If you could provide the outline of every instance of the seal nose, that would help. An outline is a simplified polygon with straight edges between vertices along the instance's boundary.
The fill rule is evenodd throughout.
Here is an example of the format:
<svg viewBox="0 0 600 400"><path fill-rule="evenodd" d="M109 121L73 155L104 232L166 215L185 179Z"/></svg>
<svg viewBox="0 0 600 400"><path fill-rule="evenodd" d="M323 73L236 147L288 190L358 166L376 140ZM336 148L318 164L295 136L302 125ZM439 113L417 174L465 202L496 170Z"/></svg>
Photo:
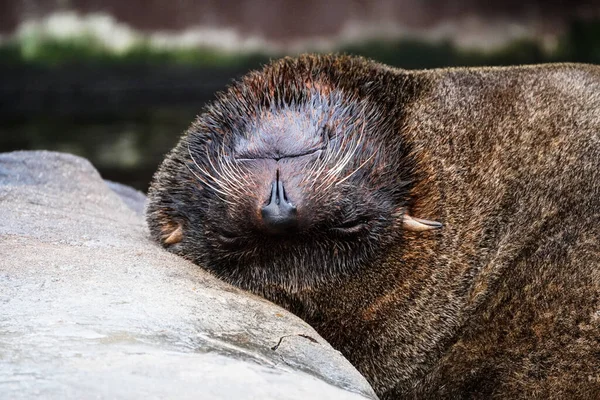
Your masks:
<svg viewBox="0 0 600 400"><path fill-rule="evenodd" d="M283 183L277 173L277 178L275 182L272 183L269 203L261 209L261 213L264 224L268 231L273 234L278 234L289 233L296 229L298 223L296 207L287 199Z"/></svg>

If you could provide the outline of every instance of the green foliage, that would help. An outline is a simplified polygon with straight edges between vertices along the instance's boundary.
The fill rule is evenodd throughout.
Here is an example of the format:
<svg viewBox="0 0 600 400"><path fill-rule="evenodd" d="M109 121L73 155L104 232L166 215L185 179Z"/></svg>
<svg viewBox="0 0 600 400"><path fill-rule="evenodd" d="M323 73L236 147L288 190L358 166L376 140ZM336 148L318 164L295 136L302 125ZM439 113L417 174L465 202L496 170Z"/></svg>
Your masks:
<svg viewBox="0 0 600 400"><path fill-rule="evenodd" d="M16 43L12 42L8 42L6 43L0 43L0 62L11 64L15 64L21 62L20 47Z"/></svg>
<svg viewBox="0 0 600 400"><path fill-rule="evenodd" d="M337 51L360 55L388 64L406 68L426 68L450 66L499 65L527 64L557 61L600 63L600 21L574 21L553 50L545 50L539 42L529 39L516 40L503 47L490 50L465 50L455 46L449 41L430 42L416 39L384 40L375 40L343 46ZM251 68L285 54L247 53L231 53L213 48L165 48L157 47L144 40L140 40L134 45L123 51L116 51L107 47L95 37L88 35L66 39L58 39L29 35L16 40L0 43L0 63L17 64L35 64L51 66L73 63L106 64L181 64L202 67L246 67Z"/></svg>
<svg viewBox="0 0 600 400"><path fill-rule="evenodd" d="M379 61L386 64L393 65L405 68L418 68L435 67L456 65L459 63L458 52L450 42L444 41L437 43L433 43L412 39L403 39L405 40L387 41L372 41L346 46L341 49L342 52L352 54L361 55L365 57Z"/></svg>
<svg viewBox="0 0 600 400"><path fill-rule="evenodd" d="M137 64L141 63L158 64L179 64L211 67L218 66L242 66L257 60L263 62L268 61L269 56L260 54L234 54L211 48L162 48L154 46L146 41L140 41L123 51L118 51L108 48L93 36L84 36L62 39L38 37L33 35L22 38L18 41L14 40L0 44L0 63L11 64L31 64L49 66L54 66L77 63L96 64Z"/></svg>
<svg viewBox="0 0 600 400"><path fill-rule="evenodd" d="M501 48L488 52L482 52L466 51L460 52L460 65L466 65L470 66L479 65L493 65L497 66L516 65L541 63L553 61L552 53L545 52L539 42L528 39L521 39L512 42Z"/></svg>
<svg viewBox="0 0 600 400"><path fill-rule="evenodd" d="M566 35L562 37L559 43L557 54L557 58L561 60L570 60L589 63L595 63L600 64L600 21L591 21L587 22L581 21L574 21L571 25Z"/></svg>
<svg viewBox="0 0 600 400"><path fill-rule="evenodd" d="M257 55L251 54L235 54L208 47L204 48L178 48L174 49L160 48L153 47L150 43L142 42L132 47L118 57L118 62L131 63L154 63L181 64L210 67L219 66L241 66L246 65L252 61ZM259 59L269 60L267 56L258 55Z"/></svg>
<svg viewBox="0 0 600 400"><path fill-rule="evenodd" d="M87 60L91 62L97 62L110 57L110 55L102 45L94 38L90 36L83 36L60 40L39 38L33 35L31 35L22 39L19 45L20 55L23 62L28 63L39 63L49 65L53 65L76 62L80 60Z"/></svg>

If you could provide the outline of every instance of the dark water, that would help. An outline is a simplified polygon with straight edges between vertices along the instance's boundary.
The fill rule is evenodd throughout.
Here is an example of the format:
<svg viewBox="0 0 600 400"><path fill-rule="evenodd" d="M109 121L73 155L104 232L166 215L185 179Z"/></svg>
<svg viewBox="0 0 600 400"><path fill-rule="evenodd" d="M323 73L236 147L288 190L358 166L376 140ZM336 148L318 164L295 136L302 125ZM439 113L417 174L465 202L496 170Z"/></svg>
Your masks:
<svg viewBox="0 0 600 400"><path fill-rule="evenodd" d="M42 117L29 120L3 122L0 128L0 147L2 151L43 149L70 153L82 156L90 160L102 174L104 178L128 184L142 190L146 189L153 173L164 156L175 144L178 138L195 116L197 110L159 110L153 109L145 116L135 115L107 116L103 118L83 119L74 119L55 117Z"/></svg>
<svg viewBox="0 0 600 400"><path fill-rule="evenodd" d="M141 66L119 67L95 67L71 66L67 68L0 68L0 152L8 151L41 149L67 152L88 158L106 179L118 181L145 191L157 166L207 102L214 98L214 93L224 88L234 78L246 72L241 70L212 70L183 67L151 67Z"/></svg>

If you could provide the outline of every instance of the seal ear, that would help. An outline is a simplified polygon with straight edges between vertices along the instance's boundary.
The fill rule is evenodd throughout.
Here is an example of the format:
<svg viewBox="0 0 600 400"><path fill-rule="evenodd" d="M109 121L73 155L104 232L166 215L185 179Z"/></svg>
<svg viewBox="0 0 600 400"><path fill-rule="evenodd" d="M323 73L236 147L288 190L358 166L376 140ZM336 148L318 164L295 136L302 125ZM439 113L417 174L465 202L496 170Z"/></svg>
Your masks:
<svg viewBox="0 0 600 400"><path fill-rule="evenodd" d="M168 236L164 237L163 242L168 245L169 245L181 242L183 238L183 230L181 224L178 224L176 229L171 232Z"/></svg>
<svg viewBox="0 0 600 400"><path fill-rule="evenodd" d="M162 244L166 246L175 244L181 242L183 238L183 228L181 223L171 223L161 226L161 238Z"/></svg>
<svg viewBox="0 0 600 400"><path fill-rule="evenodd" d="M404 214L402 224L403 222L403 229L415 232L419 232L442 228L443 224L439 222L413 217L407 214Z"/></svg>

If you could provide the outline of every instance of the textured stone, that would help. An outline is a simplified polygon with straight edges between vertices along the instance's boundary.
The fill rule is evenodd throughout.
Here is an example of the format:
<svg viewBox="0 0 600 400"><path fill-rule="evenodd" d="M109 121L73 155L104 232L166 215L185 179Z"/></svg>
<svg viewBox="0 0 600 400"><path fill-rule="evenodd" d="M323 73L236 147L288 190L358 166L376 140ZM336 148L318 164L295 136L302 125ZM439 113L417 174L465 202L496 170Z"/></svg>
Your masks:
<svg viewBox="0 0 600 400"><path fill-rule="evenodd" d="M69 155L46 152L16 152L0 154L0 398L110 398L297 399L374 399L375 395L365 379L309 326L296 317L268 302L222 283L196 266L164 251L150 241L142 215L144 196L126 187L105 182L87 160Z"/></svg>

